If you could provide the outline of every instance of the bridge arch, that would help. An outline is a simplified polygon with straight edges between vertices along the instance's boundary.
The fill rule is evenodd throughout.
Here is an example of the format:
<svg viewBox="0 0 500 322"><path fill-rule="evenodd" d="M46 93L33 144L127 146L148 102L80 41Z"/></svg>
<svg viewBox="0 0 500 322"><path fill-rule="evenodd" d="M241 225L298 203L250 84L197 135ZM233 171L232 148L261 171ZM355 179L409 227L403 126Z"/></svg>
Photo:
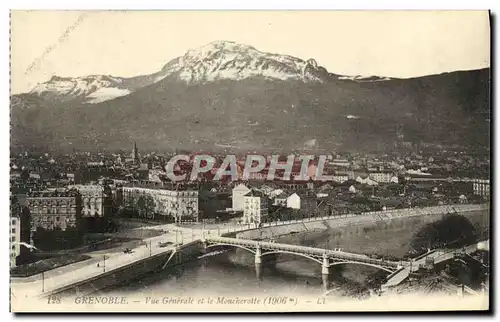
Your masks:
<svg viewBox="0 0 500 322"><path fill-rule="evenodd" d="M205 247L208 248L219 246L228 246L242 249L246 250L251 253L253 254L257 254L255 253L257 252L244 246L234 244L220 243L216 243L214 244L210 244Z"/></svg>
<svg viewBox="0 0 500 322"><path fill-rule="evenodd" d="M385 271L389 273L393 273L396 269L396 268L392 270L388 268L380 266L380 265L363 262L351 261L345 261L341 262L334 262L330 264L330 267L338 265L347 264L351 264L369 266L374 267Z"/></svg>
<svg viewBox="0 0 500 322"><path fill-rule="evenodd" d="M305 254L293 252L288 251L278 250L279 251L274 251L262 253L261 256L280 253L286 254L290 254L303 257L314 261L322 265L322 260L320 260L311 256Z"/></svg>

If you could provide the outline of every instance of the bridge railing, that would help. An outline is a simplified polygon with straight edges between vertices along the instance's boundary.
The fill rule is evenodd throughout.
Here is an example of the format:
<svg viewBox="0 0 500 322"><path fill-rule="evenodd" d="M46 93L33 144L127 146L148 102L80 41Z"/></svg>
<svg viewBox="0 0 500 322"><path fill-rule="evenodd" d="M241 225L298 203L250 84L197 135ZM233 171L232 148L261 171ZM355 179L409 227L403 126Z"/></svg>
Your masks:
<svg viewBox="0 0 500 322"><path fill-rule="evenodd" d="M348 261L360 261L376 265L395 266L393 267L399 266L399 262L393 262L380 259L374 259L364 255L324 249L311 247L267 242L221 237L209 238L209 241L220 243L244 246L245 247L259 247L264 248L267 250L273 250L293 252L316 256L323 256L325 253L328 257L332 257Z"/></svg>

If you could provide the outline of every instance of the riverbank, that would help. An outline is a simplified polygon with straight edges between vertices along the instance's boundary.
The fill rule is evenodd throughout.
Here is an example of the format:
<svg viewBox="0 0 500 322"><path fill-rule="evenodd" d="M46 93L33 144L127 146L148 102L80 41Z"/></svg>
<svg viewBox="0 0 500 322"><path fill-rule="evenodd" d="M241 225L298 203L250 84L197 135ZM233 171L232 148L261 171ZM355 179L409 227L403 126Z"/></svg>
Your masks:
<svg viewBox="0 0 500 322"><path fill-rule="evenodd" d="M344 248L337 244L341 241L346 243L345 247L354 245L359 248L362 243L352 242L361 236L370 236L371 243L378 239L382 240L387 239L388 231L414 227L417 219L422 224L441 218L444 214L433 214L428 212L439 211L440 208L403 210L398 212L370 213L362 215L328 218L324 220L316 220L231 233L241 238L282 238L289 243L309 244L323 249L320 238L327 237L325 246L329 246L333 235L333 241L337 243L334 248ZM143 241L143 245L134 250L132 254L115 254L105 261L108 270L115 269L118 273L122 269L138 266L139 271L127 271L119 276L110 277L97 266L86 267L74 272L68 272L62 276L55 276L49 279L52 284L51 291L58 290L56 286L67 277L68 281L74 280L73 284L99 277L103 278L103 282L89 288L83 287L87 291L93 291L118 284L124 281L134 280L138 277L158 269L158 263L152 264L145 263L148 257L154 257L161 253L164 257L172 248L158 248L157 243L179 239L190 238L195 243L202 239L205 233L217 235L224 232L218 230L206 231L199 229L180 227L170 224L166 224L146 228L160 230L165 232L174 231L175 235L167 233ZM278 254L275 268L282 273L287 271L291 274L300 275L307 275L315 278L321 275L320 266L307 260L298 260L294 255ZM361 285L366 284L372 273L365 270L373 269L357 265L342 265L337 273L329 275L334 283L345 279ZM254 255L247 251L238 249L227 254L229 262L246 267L254 267ZM489 213L486 209L481 211L471 212L470 216L479 225L489 222ZM394 235L410 237L409 234L403 232ZM379 243L377 248L390 247ZM304 262L303 267L293 264ZM391 244L392 247L401 247L401 245ZM146 227L136 227L140 231ZM336 234L329 234L331 229ZM384 233L378 232L385 229ZM354 280L359 277L363 279Z"/></svg>
<svg viewBox="0 0 500 322"><path fill-rule="evenodd" d="M427 224L435 222L443 218L448 212L436 213L440 208L434 207L429 209L407 210L402 210L386 213L380 212L353 217L335 217L316 221L292 223L284 226L272 226L236 233L237 238L256 239L267 239L272 238L277 242L281 243L329 249L341 249L348 252L370 255L380 257L387 256L401 258L408 252L414 234ZM380 272L377 268L358 265L349 264L340 266L336 274L331 274L331 283L349 283L355 286L363 287L372 280L379 278ZM321 278L321 269L319 265L314 265L308 259L286 254L276 254L276 267L285 272L294 272L298 275ZM478 232L489 228L490 211L486 206L473 205L472 207L467 206L453 208L470 221ZM240 265L252 266L254 261L252 254L244 250L237 249L229 255L229 260Z"/></svg>

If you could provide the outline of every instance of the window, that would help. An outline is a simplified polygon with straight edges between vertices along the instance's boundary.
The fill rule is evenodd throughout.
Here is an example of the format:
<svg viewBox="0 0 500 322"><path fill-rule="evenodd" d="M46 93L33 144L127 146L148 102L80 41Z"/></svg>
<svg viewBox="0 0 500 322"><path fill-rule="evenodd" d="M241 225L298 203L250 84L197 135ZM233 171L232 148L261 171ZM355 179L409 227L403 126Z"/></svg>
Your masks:
<svg viewBox="0 0 500 322"><path fill-rule="evenodd" d="M11 239L12 242L16 241L16 237L14 236L12 236Z"/></svg>
<svg viewBox="0 0 500 322"><path fill-rule="evenodd" d="M14 228L12 228L11 231L11 233L15 233L16 229Z"/></svg>
<svg viewBox="0 0 500 322"><path fill-rule="evenodd" d="M11 249L14 250L15 250L16 246L15 248L15 245L12 245Z"/></svg>

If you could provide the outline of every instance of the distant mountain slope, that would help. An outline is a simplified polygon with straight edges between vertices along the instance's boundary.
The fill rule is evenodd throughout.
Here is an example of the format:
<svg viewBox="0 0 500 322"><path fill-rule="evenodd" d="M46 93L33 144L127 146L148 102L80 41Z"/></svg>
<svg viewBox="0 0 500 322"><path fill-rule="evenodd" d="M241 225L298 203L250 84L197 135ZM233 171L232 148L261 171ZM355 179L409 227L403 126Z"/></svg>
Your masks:
<svg viewBox="0 0 500 322"><path fill-rule="evenodd" d="M314 61L260 52L252 47L228 42L215 42L168 62L159 73L129 79L101 77L90 77L83 89L62 85L58 95L45 89L12 97L12 145L28 148L39 147L54 149L65 148L127 148L134 139L144 148L166 149L178 147L189 148L211 148L218 144L227 144L244 150L261 148L284 149L301 148L306 141L315 139L320 148L368 149L379 150L393 146L398 136L406 141L489 145L489 69L456 72L410 79L394 79L354 77L350 78L329 73ZM131 91L125 95L116 95L110 100L103 92L104 88Z"/></svg>
<svg viewBox="0 0 500 322"><path fill-rule="evenodd" d="M328 73L312 59L305 61L296 57L260 52L253 47L226 41L216 41L196 49L190 50L183 56L175 58L169 62L159 71L153 74L129 78L117 77L105 75L93 75L75 78L54 76L49 80L36 85L28 94L44 99L59 102L78 101L84 103L97 103L127 95L142 87L153 84L167 77L172 77L190 84L199 84L222 79L239 80L259 76L272 79L285 80L300 80L304 82L323 82L322 77L328 77Z"/></svg>

